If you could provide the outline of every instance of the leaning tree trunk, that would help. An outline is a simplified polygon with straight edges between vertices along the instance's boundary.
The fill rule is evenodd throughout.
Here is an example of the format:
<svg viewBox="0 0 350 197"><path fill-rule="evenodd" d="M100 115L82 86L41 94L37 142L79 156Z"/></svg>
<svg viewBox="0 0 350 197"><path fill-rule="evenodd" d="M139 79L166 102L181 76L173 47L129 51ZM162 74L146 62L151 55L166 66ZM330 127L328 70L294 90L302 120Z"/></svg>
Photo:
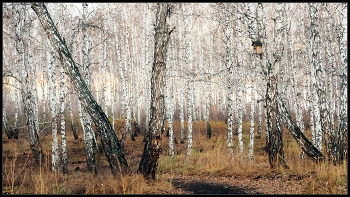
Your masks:
<svg viewBox="0 0 350 197"><path fill-rule="evenodd" d="M293 137L297 142L300 146L303 151L315 162L322 161L324 158L323 154L307 139L299 127L292 119L280 97L278 100L279 113L286 126L291 133Z"/></svg>
<svg viewBox="0 0 350 197"><path fill-rule="evenodd" d="M46 34L55 50L60 61L64 63L65 72L69 77L69 78L72 83L80 101L86 111L90 116L94 122L101 132L101 138L102 144L105 149L105 153L112 170L115 176L118 169L118 160L124 173L130 171L125 157L121 149L119 141L107 117L104 113L91 94L85 82L81 76L77 66L73 59L71 54L68 49L65 43L58 32L48 12L44 3L32 3L31 6L37 15L43 27Z"/></svg>
<svg viewBox="0 0 350 197"><path fill-rule="evenodd" d="M151 103L150 114L149 131L140 163L138 169L138 171L142 173L144 177L148 179L150 178L155 179L155 173L157 168L159 155L161 151L161 144L162 138L161 136L164 128L165 112L163 87L165 82L166 66L165 61L166 63L167 46L170 36L170 34L167 22L170 16L169 7L167 4L159 3L157 7L155 34L155 45L154 62L152 67L151 84Z"/></svg>

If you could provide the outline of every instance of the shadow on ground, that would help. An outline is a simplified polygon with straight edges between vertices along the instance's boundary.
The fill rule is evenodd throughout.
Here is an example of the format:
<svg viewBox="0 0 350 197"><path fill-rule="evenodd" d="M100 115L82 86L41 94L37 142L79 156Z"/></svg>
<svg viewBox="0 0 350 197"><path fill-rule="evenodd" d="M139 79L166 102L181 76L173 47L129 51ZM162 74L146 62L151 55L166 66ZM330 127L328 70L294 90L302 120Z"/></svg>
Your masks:
<svg viewBox="0 0 350 197"><path fill-rule="evenodd" d="M260 194L257 192L251 191L251 189L247 188L242 188L237 186L227 185L216 184L212 183L208 183L200 181L195 181L187 182L181 179L174 179L173 178L172 183L175 188L184 190L194 194L252 194L252 192L255 194ZM246 192L250 190L250 192Z"/></svg>

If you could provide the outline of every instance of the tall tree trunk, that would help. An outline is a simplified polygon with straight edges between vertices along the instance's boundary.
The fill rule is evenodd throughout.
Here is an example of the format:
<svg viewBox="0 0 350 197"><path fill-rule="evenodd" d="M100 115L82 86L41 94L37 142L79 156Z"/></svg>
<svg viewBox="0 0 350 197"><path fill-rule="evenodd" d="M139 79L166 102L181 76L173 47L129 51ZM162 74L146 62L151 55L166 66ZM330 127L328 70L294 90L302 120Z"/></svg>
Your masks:
<svg viewBox="0 0 350 197"><path fill-rule="evenodd" d="M309 42L310 46L310 51L309 51L311 59L310 66L312 67L310 68L311 74L311 81L312 85L311 89L312 93L312 105L314 114L315 134L315 143L317 148L322 152L322 132L321 117L319 105L320 101L320 96L318 93L319 84L317 80L318 80L318 72L315 70L321 67L318 65L321 64L320 59L320 49L319 51L320 43L320 37L318 34L318 13L316 4L312 3L309 4L310 22L310 38Z"/></svg>
<svg viewBox="0 0 350 197"><path fill-rule="evenodd" d="M284 156L282 136L281 124L279 116L278 99L277 79L277 75L283 56L284 44L283 46L284 36L284 28L282 24L283 15L284 9L280 3L276 5L275 11L277 15L275 19L274 38L274 50L273 54L274 58L274 62L268 67L268 78L266 98L267 114L267 125L269 136L269 146L268 148L269 160L271 168L277 167L277 161L281 162L282 165L286 167L284 160Z"/></svg>
<svg viewBox="0 0 350 197"><path fill-rule="evenodd" d="M90 90L81 76L77 66L72 58L72 56L57 30L48 12L44 3L32 3L31 6L37 15L43 27L45 32L56 52L58 56L60 61L64 62L65 73L68 75L81 102L84 108L91 117L95 124L99 129L101 133L101 140L104 147L106 156L113 172L116 176L116 172L118 169L118 160L120 164L123 172L129 172L129 168L127 162L123 153L121 150L120 144L116 135L107 117L103 112L101 108L92 96Z"/></svg>
<svg viewBox="0 0 350 197"><path fill-rule="evenodd" d="M206 116L205 114L206 120L206 138L209 139L210 139L212 134L210 122L210 115L211 97L211 93L212 93L211 89L212 71L214 66L213 61L213 54L214 40L213 35L214 33L212 28L210 32L210 38L209 43L210 41L209 48L209 68L207 69L208 73L208 83L207 90L208 92L206 98L206 112L205 110Z"/></svg>
<svg viewBox="0 0 350 197"><path fill-rule="evenodd" d="M342 3L342 9L341 13L342 17L340 25L340 30L338 39L341 63L341 71L340 80L340 103L339 108L340 114L339 112L338 132L337 130L338 138L338 152L339 150L338 162L342 161L347 158L347 152L348 148L347 144L348 136L348 129L347 125L348 121L347 110L347 62L348 59L347 52L347 15L348 3Z"/></svg>
<svg viewBox="0 0 350 197"><path fill-rule="evenodd" d="M59 96L60 106L60 115L61 129L61 133L62 153L62 167L63 173L68 173L68 166L67 149L65 125L65 100L66 96L65 89L65 77L63 65L62 65L59 70L60 74L60 92ZM59 24L62 28L62 34L65 35L65 28L66 22L65 24L64 15L65 7L62 3L60 6L60 14L61 16L60 23L62 22L62 24Z"/></svg>
<svg viewBox="0 0 350 197"><path fill-rule="evenodd" d="M29 84L31 80L34 80L34 76L29 76L28 72L30 69L28 64L28 60L25 55L25 51L26 39L28 39L24 33L24 32L29 29L25 29L25 24L29 21L25 21L27 12L25 4L13 3L12 5L13 11L15 31L16 36L15 43L19 65L20 71L21 84L20 90L24 107L23 111L26 119L26 124L29 135L30 143L30 147L33 153L33 158L35 163L39 165L41 160L43 157L42 152L42 148L39 139L38 132L35 119L35 107L33 91ZM17 123L17 120L14 121ZM15 130L17 126L16 124Z"/></svg>
<svg viewBox="0 0 350 197"><path fill-rule="evenodd" d="M148 138L149 131L150 113L151 93L151 71L152 67L151 42L151 36L149 36L154 34L153 32L151 16L151 4L149 3L147 4L146 15L146 21L144 29L145 29L145 70L146 76L145 91L144 96L145 94L145 110L146 114L145 125L145 133L143 141L146 142Z"/></svg>
<svg viewBox="0 0 350 197"><path fill-rule="evenodd" d="M251 106L250 123L250 135L249 152L249 158L251 163L253 163L254 158L253 160L254 142L254 136L255 124L254 120L255 104L255 95L253 95L253 91L255 91L255 84L254 79L255 81L255 76L252 76L251 79L251 100L250 102ZM255 60L253 60L253 67L255 67Z"/></svg>
<svg viewBox="0 0 350 197"><path fill-rule="evenodd" d="M323 68L322 79L323 77L323 91L318 91L321 93L323 102L321 103L324 110L321 117L325 136L324 141L326 146L327 154L329 159L336 163L337 157L337 148L336 146L337 142L334 130L334 119L333 115L334 113L332 105L334 99L330 95L333 93L332 88L332 74L333 76L332 68L335 63L334 54L334 50L332 46L334 41L333 36L333 21L328 12L328 7L326 3L322 3L322 18L324 18L324 21L328 21L322 26L326 26L324 33L324 36L321 37L321 41L325 44L325 59L326 64Z"/></svg>
<svg viewBox="0 0 350 197"><path fill-rule="evenodd" d="M243 104L242 99L244 93L243 92L242 87L244 83L243 80L243 72L244 64L242 56L243 55L242 50L242 25L243 25L241 20L237 20L237 38L236 36L237 42L237 59L236 66L235 66L237 70L237 84L234 84L237 86L236 91L237 91L236 96L237 116L238 132L237 130L238 136L238 147L240 155L242 156L244 147L243 144L243 133L242 135L243 129L243 125L242 127L243 119L244 108ZM239 5L238 8L238 12L240 13L242 12L241 5Z"/></svg>
<svg viewBox="0 0 350 197"><path fill-rule="evenodd" d="M62 155L63 169L63 173L68 173L68 164L67 151L66 147L67 147L66 141L65 122L65 116L64 118L65 112L64 114L65 108L65 91L64 70L62 66L60 69L60 90L61 88L60 97L61 110L60 113L61 128L62 150Z"/></svg>
<svg viewBox="0 0 350 197"><path fill-rule="evenodd" d="M75 140L79 139L78 138L78 135L76 129L76 127L74 121L73 111L72 107L72 103L73 89L74 89L72 84L70 83L69 82L70 86L70 91L68 95L68 110L70 115L71 125L71 129ZM76 42L74 42L75 34L77 32L73 32L72 38L69 51L72 55L74 53L73 48L76 48Z"/></svg>
<svg viewBox="0 0 350 197"><path fill-rule="evenodd" d="M179 80L179 90L178 88L179 94L178 99L179 107L179 111L180 125L181 123L180 130L180 143L184 143L185 137L184 117L184 92L183 81L183 77ZM181 47L183 35L182 25L179 25L179 44ZM179 61L179 75L182 76L183 76L184 73L183 69L183 61ZM179 60L182 60L183 56L183 49L180 49L179 54ZM183 17L179 17L178 25L179 24L183 23L183 20L180 19L184 19ZM181 4L179 4L179 8L180 12L182 11L181 6L185 6Z"/></svg>
<svg viewBox="0 0 350 197"><path fill-rule="evenodd" d="M56 80L55 65L55 57L53 56L53 52L51 51L52 52L48 52L48 68L49 85L50 105L51 119L52 139L52 171L59 171L58 167L59 157L59 151L57 133L58 128L57 125L57 114L58 116L57 110L56 95L55 84Z"/></svg>
<svg viewBox="0 0 350 197"><path fill-rule="evenodd" d="M264 17L263 5L262 3L258 3L256 11L257 24L258 30L258 40L260 40L262 44L262 53L260 56L260 66L259 70L261 74L261 78L260 79L262 83L262 87L263 89L267 89L266 85L267 83L267 79L268 55L267 44L268 46L266 30L265 26ZM269 136L267 124L267 109L265 105L264 107L264 124L266 147L266 152L268 152L269 146ZM265 102L262 102L266 104L266 97L264 98Z"/></svg>
<svg viewBox="0 0 350 197"><path fill-rule="evenodd" d="M133 136L131 126L131 111L129 91L129 84L131 84L131 80L133 79L126 74L131 72L131 57L129 47L129 34L130 28L124 23L123 23L125 30L125 35L124 39L125 43L124 47L124 82L123 89L124 93L123 94L124 99L125 119L125 125L122 132L122 135L121 144L123 148L126 138L127 134L129 133L131 134L131 138L133 141ZM123 20L127 21L128 20L128 16L127 15L126 10L124 10L124 15L125 19ZM127 68L129 68L129 72L127 72Z"/></svg>
<svg viewBox="0 0 350 197"><path fill-rule="evenodd" d="M187 141L188 139L187 146L187 152L184 161L184 163L188 163L189 159L192 149L192 129L193 109L193 101L194 103L193 96L194 92L193 73L193 61L192 48L191 31L190 27L192 27L192 18L190 18L189 20L188 18L188 22L186 25L185 34L186 54L186 64L187 68L190 73L190 76L188 76L187 83L187 106L188 124L187 135L188 133ZM186 12L188 16L192 13L192 8L193 4L190 4L189 7Z"/></svg>
<svg viewBox="0 0 350 197"><path fill-rule="evenodd" d="M86 151L86 156L87 170L91 172L96 172L95 157L93 148L94 146L94 132L92 128L92 123L89 115L85 108L82 111L82 123L84 135L84 140ZM85 82L87 87L89 91L91 90L90 79L91 74L90 67L89 46L90 44L89 39L89 35L87 27L87 22L88 24L87 17L88 16L87 9L88 5L85 3L83 3L83 23L82 36L83 42L82 55L83 53L82 62L82 70Z"/></svg>
<svg viewBox="0 0 350 197"><path fill-rule="evenodd" d="M250 135L249 154L249 158L251 163L253 163L253 159L254 141L254 130L255 124L254 120L255 102L255 96L253 93L255 90L256 77L254 73L254 71L251 75L250 83L251 95L250 93L251 99L250 104L251 104L250 125ZM256 41L258 37L258 29L256 21L251 18L249 18L248 22L249 34L252 40L252 41ZM253 55L252 53L252 70L257 70L256 63L258 60L258 54L254 53ZM247 4L247 14L249 15L253 15L251 10L255 9L253 4Z"/></svg>
<svg viewBox="0 0 350 197"><path fill-rule="evenodd" d="M321 38L319 34L318 21L317 22L318 16L318 11L315 11L315 9L319 9L319 7L316 8L316 5L310 5L311 13L312 11L311 18L311 42L313 42L311 46L312 54L312 66L314 67L315 71L316 83L314 83L314 88L316 88L316 91L319 98L320 121L321 123L321 136L320 134L321 148L322 146L322 138L325 143L326 151L328 155L328 159L335 160L335 155L333 155L332 150L334 146L327 144L333 142L334 140L330 134L330 124L329 113L326 100L326 91L324 82L326 77L325 72L324 66L322 60L322 54L320 49L322 45L321 44Z"/></svg>
<svg viewBox="0 0 350 197"><path fill-rule="evenodd" d="M161 3L157 3L156 23L155 32L155 46L154 61L152 69L151 82L151 116L149 125L150 125L149 131L148 138L145 144L144 149L138 169L138 171L142 173L144 177L148 179L150 178L155 179L155 175L158 163L158 160L161 149L162 133L164 128L165 112L163 87L165 83L165 79L167 47L168 42L170 37L170 33L167 21L169 20L170 14L170 9L168 5Z"/></svg>
<svg viewBox="0 0 350 197"><path fill-rule="evenodd" d="M175 47L175 43L173 39L173 35L171 35L170 38L171 42L170 55L168 59L171 66L168 70L167 82L167 86L170 90L167 91L167 96L168 100L167 105L167 114L169 129L168 128L169 134L169 154L173 159L174 157L174 138L173 123L174 109L175 103L174 92L174 88L175 82L173 77L175 68L176 68ZM169 21L169 25L171 26L172 25L171 21Z"/></svg>
<svg viewBox="0 0 350 197"><path fill-rule="evenodd" d="M228 86L227 105L228 103L227 109L228 113L227 122L228 126L227 135L227 146L230 152L230 153L232 157L234 152L233 149L233 138L232 140L234 126L233 123L233 117L234 119L233 112L233 89L234 85L233 80L234 80L233 75L234 67L233 69L233 64L232 39L233 41L232 28L230 22L229 13L225 12L225 26L226 46L226 65L228 73L227 82ZM225 8L227 9L226 5L225 3Z"/></svg>

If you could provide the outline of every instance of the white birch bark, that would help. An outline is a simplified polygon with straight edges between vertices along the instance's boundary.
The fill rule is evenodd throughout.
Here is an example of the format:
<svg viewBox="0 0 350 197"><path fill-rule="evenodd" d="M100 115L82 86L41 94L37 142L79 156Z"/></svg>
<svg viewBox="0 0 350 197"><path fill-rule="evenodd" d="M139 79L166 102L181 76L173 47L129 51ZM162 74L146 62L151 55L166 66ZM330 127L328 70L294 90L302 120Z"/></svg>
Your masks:
<svg viewBox="0 0 350 197"><path fill-rule="evenodd" d="M19 91L16 90L14 93L14 99L15 103L14 110L14 130L17 130L17 133L19 129L16 127L18 127L17 123L18 125L18 117L19 111L20 99L20 95ZM16 86L19 90L20 88L20 83L17 81L15 81L15 88Z"/></svg>
<svg viewBox="0 0 350 197"><path fill-rule="evenodd" d="M310 51L309 51L311 59L311 69L310 67L311 75L311 81L312 85L311 89L312 95L312 106L314 115L315 133L315 145L321 153L322 151L322 136L321 117L319 105L318 105L320 101L319 99L319 95L317 94L318 84L317 79L318 77L316 71L319 66L318 65L322 63L320 62L319 61L320 57L320 53L319 49L320 45L319 46L320 38L318 34L318 13L317 9L316 4L311 4L310 2L309 6L309 10L311 23L310 28Z"/></svg>
<svg viewBox="0 0 350 197"><path fill-rule="evenodd" d="M339 37L338 40L339 44L339 48L341 63L341 67L340 84L340 94L339 113L338 132L337 130L339 140L338 145L339 153L338 160L342 161L342 160L347 158L347 133L348 131L347 127L348 123L347 118L348 118L347 113L347 64L348 60L347 51L347 19L348 17L347 13L347 9L348 3L342 3L341 8L341 17Z"/></svg>
<svg viewBox="0 0 350 197"><path fill-rule="evenodd" d="M107 57L106 53L107 49L106 41L105 41L102 46L103 46L102 49L103 54L102 57L103 58L101 71L102 77L102 106L103 110L108 117L108 112L107 97L107 93L106 88L107 90L106 83L106 79Z"/></svg>
<svg viewBox="0 0 350 197"><path fill-rule="evenodd" d="M228 94L227 98L228 104L228 115L227 119L228 117L227 123L228 121L227 142L227 146L232 156L234 152L233 149L233 138L232 140L233 132L233 85L234 87L233 80L234 80L233 73L234 70L233 65L233 61L232 42L233 38L232 31L232 25L230 22L229 13L225 12L225 26L226 46L226 65L228 73L227 81L228 87ZM226 3L225 5L225 9L228 9ZM209 94L208 97L210 96Z"/></svg>
<svg viewBox="0 0 350 197"><path fill-rule="evenodd" d="M33 153L33 159L39 166L40 158L42 155L42 151L41 146L39 141L37 121L36 115L35 97L35 93L31 85L35 79L35 76L31 73L33 72L31 58L28 57L26 53L25 53L30 41L30 37L29 36L31 28L31 22L28 18L28 14L27 9L25 4L21 3L12 3L12 13L14 25L15 41L16 52L18 65L20 73L19 76L21 82L20 87L20 92L24 106L23 114L25 115L26 124L29 136L30 143L30 147Z"/></svg>
<svg viewBox="0 0 350 197"><path fill-rule="evenodd" d="M149 2L147 5L147 13L145 26L146 32L146 50L146 57L145 61L146 69L146 80L147 78L145 85L145 105L146 111L145 130L145 136L144 141L148 134L149 128L150 113L151 93L151 77L152 59L152 55L151 49L152 51L151 42L151 36L155 34L154 33L153 28L151 28L152 24L151 15L151 5Z"/></svg>
<svg viewBox="0 0 350 197"><path fill-rule="evenodd" d="M168 115L167 116L169 128L169 154L173 159L174 157L174 136L173 125L174 107L175 103L174 92L174 70L176 65L175 50L175 46L174 37L172 33L170 36L171 44L169 48L170 55L168 56L168 60L167 64L170 65L167 70L168 74L167 79L166 77L167 82L167 86L170 90L167 91L167 107L166 111ZM172 21L169 22L170 28L172 25Z"/></svg>
<svg viewBox="0 0 350 197"><path fill-rule="evenodd" d="M188 136L187 138L188 142L187 153L184 161L186 164L189 160L190 155L192 150L192 125L193 111L192 111L194 100L193 96L194 92L194 87L193 76L192 71L193 73L193 60L192 49L191 32L190 28L192 27L192 18L191 16L188 20L188 24L186 24L185 34L186 54L186 63L187 67L191 74L187 80L187 101L188 127L188 131L187 129ZM192 2L186 12L188 14L186 15L192 14L193 6Z"/></svg>
<svg viewBox="0 0 350 197"><path fill-rule="evenodd" d="M81 121L83 129L84 135L84 141L86 149L86 154L87 170L91 172L96 172L95 159L93 148L94 146L94 133L91 126L91 120L88 114L85 110L86 109L82 109L82 121ZM88 5L85 3L83 3L83 31L82 29L83 37L83 41L82 56L83 54L82 61L83 67L82 71L84 79L88 89L90 90L91 88L90 80L91 76L90 66L89 49L90 42L89 41L89 35L87 27L88 19L87 21L87 16L88 14L87 9Z"/></svg>
<svg viewBox="0 0 350 197"><path fill-rule="evenodd" d="M28 32L28 45L27 49L28 53L28 63L30 79L30 86L32 90L32 103L35 129L38 133L39 131L39 126L38 107L38 98L36 84L36 78L35 65L33 64L31 43L30 34L31 27L30 25L27 34ZM28 17L28 14L26 14L26 17ZM25 19L28 20L28 19L29 18Z"/></svg>
<svg viewBox="0 0 350 197"><path fill-rule="evenodd" d="M209 68L207 69L208 77L207 93L206 98L206 106L205 115L207 131L206 134L207 139L210 139L211 137L212 131L211 133L210 116L211 98L212 90L211 92L211 88L212 82L211 84L213 68L214 67L213 60L213 54L214 40L213 36L214 32L213 30L213 26L211 26L209 45Z"/></svg>
<svg viewBox="0 0 350 197"><path fill-rule="evenodd" d="M113 173L116 177L116 170L120 169L124 174L130 171L126 160L124 155L121 150L120 144L116 135L107 117L101 109L101 107L97 104L96 100L92 97L91 92L85 82L82 78L74 60L73 60L72 56L57 29L44 3L32 3L31 7L35 12L39 19L46 34L47 38L49 38L51 45L55 50L56 54L60 57L59 60L66 63L62 65L64 65L66 73L70 78L74 87L74 89L83 105L85 109L91 117L101 133L101 140L103 144L105 150L105 154L111 167ZM121 167L122 168L118 168L118 160Z"/></svg>
<svg viewBox="0 0 350 197"><path fill-rule="evenodd" d="M243 152L243 141L242 132L243 112L243 108L242 99L243 93L242 89L243 83L243 78L242 74L243 70L242 49L242 32L241 34L242 29L241 28L242 24L240 20L237 20L237 53L237 61L236 65L237 75L237 82L238 82L236 86L237 94L236 92L237 98L236 97L238 116L237 115L238 133L238 144L239 152L242 156ZM238 7L240 14L241 12L241 6Z"/></svg>
<svg viewBox="0 0 350 197"><path fill-rule="evenodd" d="M328 157L336 161L337 157L336 138L334 130L334 120L333 113L334 115L333 104L333 100L332 95L333 91L332 89L333 71L332 71L335 66L336 62L334 58L334 54L333 43L334 41L333 36L335 28L333 24L333 20L330 16L328 12L328 4L322 2L322 17L325 22L321 25L326 27L323 32L322 41L325 47L325 65L323 69L323 78L324 82L323 83L324 89L323 98L323 108L327 108L327 113L323 113L321 119L323 119L323 125L327 133L325 133L325 142L326 144Z"/></svg>
<svg viewBox="0 0 350 197"><path fill-rule="evenodd" d="M253 95L253 92L255 88L255 84L252 76L251 85L251 100L250 102L251 106L250 123L250 136L249 151L249 155L250 163L253 163L254 158L253 160L254 143L254 122L255 104L255 95ZM253 64L255 64L255 60L253 60Z"/></svg>
<svg viewBox="0 0 350 197"><path fill-rule="evenodd" d="M63 173L68 173L68 167L67 148L66 138L65 123L65 117L64 119L65 113L65 100L66 96L65 83L65 75L63 66L61 66L59 70L60 74L60 91L59 95L60 105L60 113L61 133L62 153L62 165ZM62 3L60 6L60 15L61 15L59 23L61 23L62 24L58 24L62 27L62 34L65 35L65 26L66 24L64 18L64 14L66 10L66 8Z"/></svg>
<svg viewBox="0 0 350 197"><path fill-rule="evenodd" d="M251 103L250 126L250 135L249 154L249 158L251 163L253 163L253 159L254 141L254 128L255 124L254 120L255 106L255 94L252 93L256 90L255 84L256 80L256 77L254 72L252 72L250 81L251 97ZM249 33L252 40L256 41L258 37L258 29L256 21L254 20L250 17L248 20ZM253 53L252 58L252 67L253 71L258 69L256 66L256 62L258 59L258 55ZM247 14L252 17L252 10L255 10L254 5L250 3L251 4L247 4Z"/></svg>
<svg viewBox="0 0 350 197"><path fill-rule="evenodd" d="M128 43L129 35L129 28L125 26L127 25L123 22L123 27L124 29L126 34L124 38L124 42L122 42L123 46L122 45L123 58L124 56L123 67L120 63L120 72L122 80L121 79L122 85L123 103L125 114L125 124L122 133L121 143L121 147L124 147L125 140L127 135L127 133L131 133L131 125L130 121L131 117L131 113L129 97L129 89L128 84L129 84L126 70L132 66L129 64L130 59L129 42ZM126 11L124 9L124 15L126 21L127 19Z"/></svg>
<svg viewBox="0 0 350 197"><path fill-rule="evenodd" d="M56 80L55 65L55 58L53 55L52 51L48 51L47 54L48 64L47 70L48 68L48 76L49 80L48 81L49 85L50 105L51 120L52 138L52 171L59 171L58 167L59 157L59 151L57 135L57 110L55 84Z"/></svg>
<svg viewBox="0 0 350 197"><path fill-rule="evenodd" d="M180 143L184 143L185 137L184 118L184 99L183 81L183 77L180 78L182 79L178 80L179 86L178 84L179 90L178 88L179 93L178 100L179 105L179 109L180 125L181 123L180 130ZM179 51L179 75L181 76L183 76L184 72L182 71L184 70L183 65L183 51L181 48ZM182 25L179 25L179 39L180 47L183 45L181 45L183 38L182 40L183 34ZM178 25L183 23L183 18L179 17ZM181 6L184 6L180 4L179 5L179 10L181 10L182 12Z"/></svg>
<svg viewBox="0 0 350 197"><path fill-rule="evenodd" d="M283 16L285 11L283 3L276 4L275 10L276 16L274 22L274 26L273 33L274 31L273 46L273 59L272 63L269 63L268 70L268 79L266 96L267 116L267 126L269 134L269 143L268 147L269 161L271 167L274 168L276 165L277 161L282 162L281 164L285 164L283 158L284 158L283 143L282 136L281 123L280 116L281 110L278 106L278 85L277 80L278 74L277 74L280 68L281 61L283 57L284 53L285 27L283 23Z"/></svg>

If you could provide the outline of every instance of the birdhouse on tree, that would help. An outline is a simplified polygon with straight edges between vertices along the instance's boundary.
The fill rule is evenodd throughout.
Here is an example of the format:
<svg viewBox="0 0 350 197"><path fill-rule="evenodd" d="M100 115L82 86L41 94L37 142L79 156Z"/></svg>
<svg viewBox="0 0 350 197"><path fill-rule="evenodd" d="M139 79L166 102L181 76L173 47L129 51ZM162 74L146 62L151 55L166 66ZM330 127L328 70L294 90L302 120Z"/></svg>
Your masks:
<svg viewBox="0 0 350 197"><path fill-rule="evenodd" d="M253 41L252 43L253 49L255 54L257 54L261 55L262 53L262 44L258 39L257 41Z"/></svg>

